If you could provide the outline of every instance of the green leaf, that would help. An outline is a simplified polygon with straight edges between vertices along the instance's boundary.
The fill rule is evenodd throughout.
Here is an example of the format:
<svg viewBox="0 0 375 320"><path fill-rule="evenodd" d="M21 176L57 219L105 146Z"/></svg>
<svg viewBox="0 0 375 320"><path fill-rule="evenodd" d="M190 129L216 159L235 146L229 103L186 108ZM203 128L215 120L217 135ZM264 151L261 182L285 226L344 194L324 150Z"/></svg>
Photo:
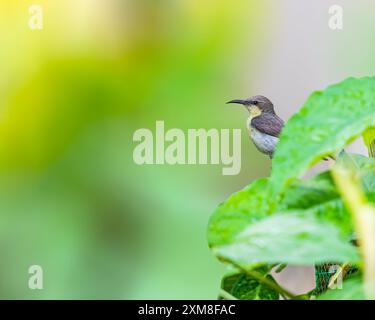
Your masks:
<svg viewBox="0 0 375 320"><path fill-rule="evenodd" d="M236 235L240 232L248 225L260 220L268 215L268 206L266 201L268 192L267 179L259 179L240 191L234 194L226 201L217 208L211 217L209 222L207 238L210 246L222 245L231 242Z"/></svg>
<svg viewBox="0 0 375 320"><path fill-rule="evenodd" d="M370 158L362 155L356 154L346 153L342 153L337 161L345 161L345 165L349 165L353 170L355 170L359 177L362 182L362 186L367 193L375 192L375 158Z"/></svg>
<svg viewBox="0 0 375 320"><path fill-rule="evenodd" d="M267 179L258 180L243 190L231 196L229 200L220 205L213 215L210 220L208 231L208 237L210 246L215 249L224 245L237 243L236 237L247 228L252 225L255 227L265 219L277 213L277 220L280 215L288 214L294 218L307 219L316 219L320 226L314 230L319 232L316 236L322 236L324 240L328 236L321 231L320 225L328 221L329 227L327 232L331 232L332 228L342 236L343 242L348 241L353 230L351 218L336 190L329 172L325 172L309 180L301 181L295 181L288 189L282 202L276 207L274 212L269 213ZM306 253L298 248L298 242L293 248L293 241L288 248L288 254L293 254L293 260L296 261L298 255L302 255L301 258L304 261ZM285 260L272 259L274 260L263 259L261 254L259 257L254 254L254 266L264 263L281 263ZM315 261L325 260L324 255L321 257L314 257ZM267 236L267 230L265 230L265 236ZM273 246L272 242L267 245ZM290 228L286 225L286 229ZM269 250L266 246L265 250ZM260 252L262 255L262 248ZM311 257L309 253L306 254Z"/></svg>
<svg viewBox="0 0 375 320"><path fill-rule="evenodd" d="M287 184L303 174L307 169L326 156L338 152L346 145L362 134L365 130L375 126L375 78L366 77L361 79L350 78L338 84L330 86L325 91L313 93L299 112L290 119L283 130L272 163L272 172L270 180L274 196L279 194Z"/></svg>
<svg viewBox="0 0 375 320"><path fill-rule="evenodd" d="M288 187L282 200L278 207L278 211L286 213L292 211L303 216L314 216L322 222L327 221L333 223L341 232L344 237L348 237L353 231L353 225L350 213L346 209L337 191L332 178L331 173L328 171L320 174L308 180L296 180Z"/></svg>
<svg viewBox="0 0 375 320"><path fill-rule="evenodd" d="M349 235L353 229L351 218L340 198L332 179L330 172L325 172L316 176L309 180L297 180L289 186L281 203L274 207L274 211L279 213L292 211L307 215L315 216L323 220L328 220L338 226L344 235ZM234 194L226 201L217 208L210 219L208 227L208 240L211 247L231 243L234 237L242 231L250 224L255 223L272 214L269 211L269 196L267 184L267 179L260 179L239 192Z"/></svg>
<svg viewBox="0 0 375 320"><path fill-rule="evenodd" d="M355 278L350 278L342 283L342 287L340 290L339 288L335 289L330 289L324 293L317 297L318 300L364 300L365 298L362 279L359 277L353 277Z"/></svg>
<svg viewBox="0 0 375 320"><path fill-rule="evenodd" d="M279 300L279 293L276 291L262 284L256 280L252 278L246 274L242 273L236 273L225 276L222 281L222 288L233 296L241 300ZM272 276L268 274L269 275L264 275L267 279L276 283Z"/></svg>
<svg viewBox="0 0 375 320"><path fill-rule="evenodd" d="M257 223L249 226L236 237L235 241L231 244L213 248L214 253L220 258L229 262L234 262L244 268L252 268L262 263L285 263L299 265L303 265L327 262L327 261L346 262L351 262L355 263L359 261L359 256L356 248L342 238L337 228L328 222L323 223L314 217L302 217L296 214L290 213L285 214L278 214L268 217Z"/></svg>
<svg viewBox="0 0 375 320"><path fill-rule="evenodd" d="M339 197L339 193L337 191L330 172L326 171L308 180L297 180L292 183L286 190L281 203L280 207L284 209L307 209L320 204L337 199Z"/></svg>
<svg viewBox="0 0 375 320"><path fill-rule="evenodd" d="M269 227L273 229L273 225L269 226L273 220L268 220L271 216L278 220L280 216L286 215L293 218L292 221L305 221L315 227L309 230L308 236L302 243L296 235L287 234L285 238L290 240L287 255L280 249L281 255L278 259L272 251L274 246L273 241L278 242L277 234L272 241L264 242L264 246L251 255L251 263L253 267L263 263L286 263L291 261L300 263L315 262L339 261L346 262L345 259L336 259L336 252L333 245L343 248L346 257L348 248L353 261L357 259L356 249L349 244L349 240L352 239L353 229L352 219L337 191L330 172L324 172L308 180L295 180L287 189L281 202L273 207L272 213L269 206L270 198L266 179L258 180L243 190L233 195L216 210L210 221L208 234L210 245L216 254L225 245L233 245L242 248L242 244L238 242L238 235L246 229L252 226L256 229L259 224L263 227L265 220ZM353 155L358 167L358 171L363 179L368 179L373 173L373 160L366 157ZM368 193L369 201L375 201L375 193ZM264 239L268 237L267 227L264 227ZM309 252L311 247L316 249L313 257ZM291 228L286 222L285 231ZM272 253L264 257L268 249ZM310 238L314 243L306 242ZM258 241L258 238L254 237L253 241ZM296 233L301 231L295 228Z"/></svg>

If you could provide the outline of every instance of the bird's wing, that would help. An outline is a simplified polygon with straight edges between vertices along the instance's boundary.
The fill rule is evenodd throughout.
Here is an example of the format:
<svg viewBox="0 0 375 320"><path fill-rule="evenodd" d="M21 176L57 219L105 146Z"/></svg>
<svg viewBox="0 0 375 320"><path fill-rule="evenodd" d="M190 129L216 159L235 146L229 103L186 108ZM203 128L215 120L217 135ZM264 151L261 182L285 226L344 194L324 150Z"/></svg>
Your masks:
<svg viewBox="0 0 375 320"><path fill-rule="evenodd" d="M251 120L251 124L254 128L263 133L276 137L278 137L283 127L284 123L282 119L281 119L276 115L265 113L261 115L256 117Z"/></svg>

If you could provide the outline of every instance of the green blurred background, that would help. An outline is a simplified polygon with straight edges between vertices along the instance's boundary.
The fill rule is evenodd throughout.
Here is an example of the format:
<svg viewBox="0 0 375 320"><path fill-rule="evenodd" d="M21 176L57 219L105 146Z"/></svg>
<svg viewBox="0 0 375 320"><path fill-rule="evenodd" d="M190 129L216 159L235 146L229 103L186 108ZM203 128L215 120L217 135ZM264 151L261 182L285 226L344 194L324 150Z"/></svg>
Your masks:
<svg viewBox="0 0 375 320"><path fill-rule="evenodd" d="M375 74L372 13L375 7L372 1L334 1L345 5L345 30L337 32L328 29L328 3L322 0L307 2L292 0L275 1L235 0L112 0L10 1L0 0L0 298L65 299L216 299L224 267L213 258L207 247L205 235L209 216L217 204L255 178L268 175L271 162L248 142L245 129L242 138L242 172L237 176L221 176L221 165L179 166L160 165L138 166L133 163L133 132L140 127L154 129L156 120L164 120L167 128L244 128L246 112L224 105L226 100L264 93L274 101L284 120L297 110L311 91L348 76ZM42 266L44 273L44 290L28 289L28 267L35 264ZM30 4L40 4L44 11L44 30L31 30L28 26Z"/></svg>

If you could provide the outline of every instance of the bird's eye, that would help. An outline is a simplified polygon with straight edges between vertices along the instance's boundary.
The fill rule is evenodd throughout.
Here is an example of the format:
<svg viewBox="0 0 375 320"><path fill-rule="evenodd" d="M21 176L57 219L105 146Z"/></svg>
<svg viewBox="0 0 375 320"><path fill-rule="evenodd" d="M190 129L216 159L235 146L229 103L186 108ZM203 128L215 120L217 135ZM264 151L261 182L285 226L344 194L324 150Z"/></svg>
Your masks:
<svg viewBox="0 0 375 320"><path fill-rule="evenodd" d="M258 101L253 101L252 104L254 105L258 105Z"/></svg>

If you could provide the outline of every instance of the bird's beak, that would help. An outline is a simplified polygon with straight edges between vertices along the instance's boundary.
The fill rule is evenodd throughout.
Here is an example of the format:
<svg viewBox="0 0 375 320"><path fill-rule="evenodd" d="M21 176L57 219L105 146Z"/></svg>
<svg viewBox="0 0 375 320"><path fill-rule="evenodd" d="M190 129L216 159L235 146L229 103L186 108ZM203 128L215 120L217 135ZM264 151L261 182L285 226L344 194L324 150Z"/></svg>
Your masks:
<svg viewBox="0 0 375 320"><path fill-rule="evenodd" d="M232 100L226 103L229 104L238 104L245 105L246 103L246 101L244 100Z"/></svg>

